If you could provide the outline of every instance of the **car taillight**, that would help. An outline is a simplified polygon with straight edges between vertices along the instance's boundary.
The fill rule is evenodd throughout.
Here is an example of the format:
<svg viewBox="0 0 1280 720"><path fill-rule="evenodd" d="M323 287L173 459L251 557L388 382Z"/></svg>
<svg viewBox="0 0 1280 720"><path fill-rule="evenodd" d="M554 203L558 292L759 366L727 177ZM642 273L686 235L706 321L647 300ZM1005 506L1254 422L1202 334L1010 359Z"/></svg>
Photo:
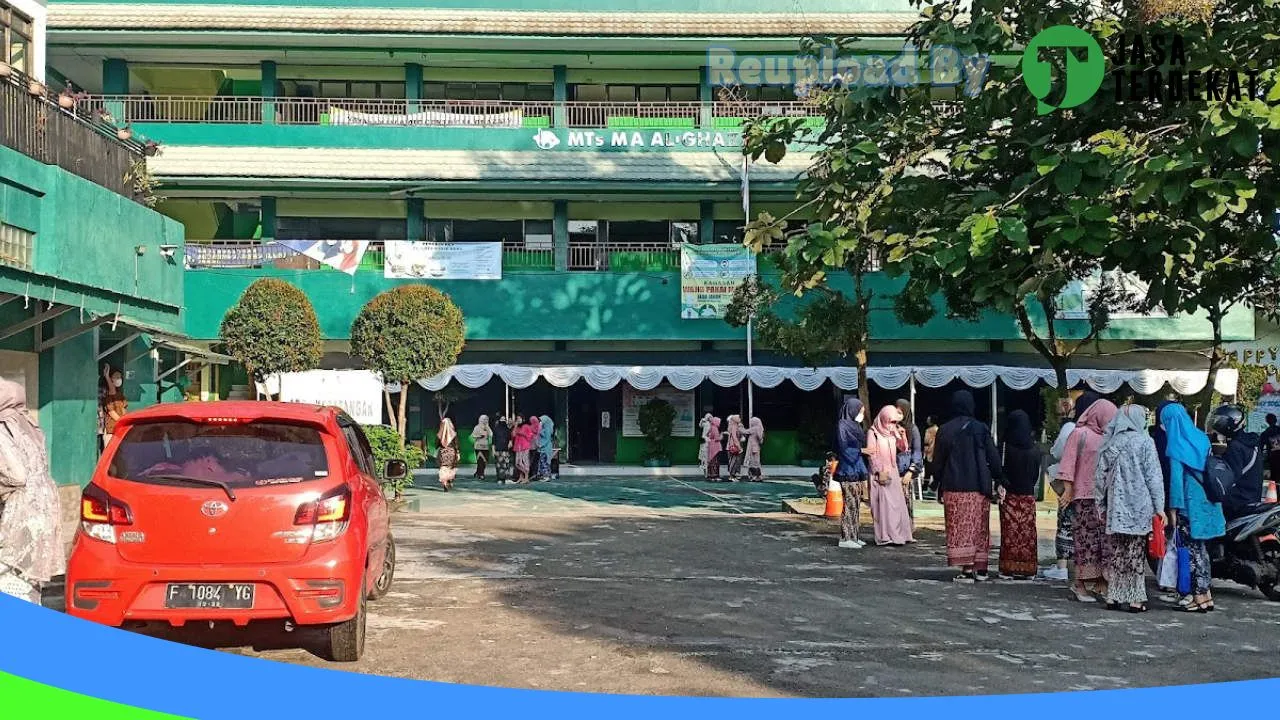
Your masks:
<svg viewBox="0 0 1280 720"><path fill-rule="evenodd" d="M115 544L116 540L115 527L133 525L132 513L128 505L110 496L107 492L97 485L89 484L82 493L81 506L81 518L83 531L89 536L102 541Z"/></svg>
<svg viewBox="0 0 1280 720"><path fill-rule="evenodd" d="M316 500L302 504L295 513L294 525L313 526L312 542L320 542L336 538L345 530L350 519L352 498L351 489L346 486L342 486Z"/></svg>

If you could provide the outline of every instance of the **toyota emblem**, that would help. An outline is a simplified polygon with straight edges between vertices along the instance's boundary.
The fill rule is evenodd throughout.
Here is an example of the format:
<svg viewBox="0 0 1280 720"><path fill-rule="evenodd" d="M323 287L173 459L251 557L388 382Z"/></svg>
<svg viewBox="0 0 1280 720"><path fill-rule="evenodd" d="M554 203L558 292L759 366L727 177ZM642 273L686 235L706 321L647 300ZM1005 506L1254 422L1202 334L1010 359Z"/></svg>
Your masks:
<svg viewBox="0 0 1280 720"><path fill-rule="evenodd" d="M212 500L204 503L201 507L202 514L210 518L214 518L225 514L229 509L226 503L219 501Z"/></svg>

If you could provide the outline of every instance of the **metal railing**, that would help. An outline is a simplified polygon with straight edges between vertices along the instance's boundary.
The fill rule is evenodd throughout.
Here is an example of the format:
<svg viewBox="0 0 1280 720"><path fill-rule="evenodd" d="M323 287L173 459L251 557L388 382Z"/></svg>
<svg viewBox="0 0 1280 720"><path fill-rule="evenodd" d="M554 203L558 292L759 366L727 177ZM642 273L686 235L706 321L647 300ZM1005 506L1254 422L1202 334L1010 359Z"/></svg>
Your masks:
<svg viewBox="0 0 1280 720"><path fill-rule="evenodd" d="M568 247L568 269L572 271L654 271L678 269L680 264L680 249L669 242L642 243L570 243Z"/></svg>
<svg viewBox="0 0 1280 720"><path fill-rule="evenodd" d="M817 112L808 102L715 102L704 107L700 102L585 102L410 100L274 97L112 95L89 96L84 105L91 110L103 110L130 122L232 124L355 125L441 127L551 127L561 109L565 126L573 128L690 128L699 127L704 109L710 111L712 127L736 127L749 118L765 116L808 117Z"/></svg>
<svg viewBox="0 0 1280 720"><path fill-rule="evenodd" d="M0 78L0 143L43 163L57 166L130 199L139 199L136 177L144 160L143 147L136 142L116 138L116 129L87 115L81 115L79 106L65 109L53 100L45 86L10 68L10 75Z"/></svg>
<svg viewBox="0 0 1280 720"><path fill-rule="evenodd" d="M325 267L318 261L294 252L283 246L256 240L187 240L187 252L188 266L192 268L317 270ZM512 271L527 270L554 270L554 249L549 246L543 247L520 241L503 242L502 261L504 270ZM385 267L385 242L374 241L369 244L360 266L364 269L380 270Z"/></svg>

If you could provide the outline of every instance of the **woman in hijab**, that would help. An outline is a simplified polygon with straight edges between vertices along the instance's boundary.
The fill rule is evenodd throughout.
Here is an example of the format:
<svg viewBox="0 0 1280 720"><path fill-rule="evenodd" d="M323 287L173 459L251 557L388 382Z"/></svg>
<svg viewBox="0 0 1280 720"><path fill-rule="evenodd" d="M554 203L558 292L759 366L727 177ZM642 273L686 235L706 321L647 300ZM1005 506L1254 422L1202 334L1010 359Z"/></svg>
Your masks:
<svg viewBox="0 0 1280 720"><path fill-rule="evenodd" d="M456 476L459 455L457 434L451 419L446 417L441 420L437 433L439 474L439 481L446 492L451 490Z"/></svg>
<svg viewBox="0 0 1280 720"><path fill-rule="evenodd" d="M493 436L493 432L489 424L488 415L480 415L477 423L471 433L471 437L476 456L476 469L473 477L478 480L484 480L486 467L488 460L489 447Z"/></svg>
<svg viewBox="0 0 1280 720"><path fill-rule="evenodd" d="M960 568L961 574L955 578L956 582L969 583L986 580L990 548L990 502L994 493L993 482L1002 476L1001 464L989 428L974 417L975 403L972 394L966 390L959 390L952 397L952 418L938 431L934 453L937 472L935 483L939 498L944 503L948 566Z"/></svg>
<svg viewBox="0 0 1280 720"><path fill-rule="evenodd" d="M1192 594L1179 603L1189 612L1208 612L1215 609L1211 591L1211 568L1206 541L1225 535L1225 519L1221 505L1209 502L1201 481L1211 446L1208 436L1197 428L1182 405L1174 403L1165 407L1160 413L1160 423L1167 436L1166 456L1170 462L1170 493L1168 502L1173 522L1179 535L1179 542L1187 547L1191 556Z"/></svg>
<svg viewBox="0 0 1280 720"><path fill-rule="evenodd" d="M554 423L548 415L544 415L539 418L538 453L539 464L537 473L540 480L547 481L551 479L551 462L554 445Z"/></svg>
<svg viewBox="0 0 1280 720"><path fill-rule="evenodd" d="M512 436L509 418L499 417L493 429L493 445L495 469L498 483L503 484L511 478L513 469Z"/></svg>
<svg viewBox="0 0 1280 720"><path fill-rule="evenodd" d="M746 445L746 464L749 478L753 482L762 482L761 450L764 438L764 428L761 420L757 417L752 417L746 434L747 438Z"/></svg>
<svg viewBox="0 0 1280 720"><path fill-rule="evenodd" d="M720 419L716 417L711 417L708 422L707 428L704 432L703 437L706 447L707 456L706 461L706 479L711 482L720 482L720 462L721 440Z"/></svg>
<svg viewBox="0 0 1280 720"><path fill-rule="evenodd" d="M924 468L924 448L920 431L915 422L910 401L901 398L894 404L902 417L899 426L906 441L906 450L899 453L897 460L909 514L914 518L914 492L915 484L922 480Z"/></svg>
<svg viewBox="0 0 1280 720"><path fill-rule="evenodd" d="M838 461L836 477L843 493L843 510L841 518L841 539L838 547L853 549L863 548L865 544L860 538L860 505L869 475L864 454L867 440L862 424L865 414L863 403L856 397L847 397L844 401L838 418L837 437L837 451Z"/></svg>
<svg viewBox="0 0 1280 720"><path fill-rule="evenodd" d="M1035 493L1045 452L1034 440L1030 416L1024 410L1015 410L1009 415L1003 451L1003 476L1000 482L1000 552L999 571L1001 578L1023 580L1033 578L1038 569L1038 542Z"/></svg>
<svg viewBox="0 0 1280 720"><path fill-rule="evenodd" d="M738 482L745 459L745 449L743 444L745 433L740 416L735 414L727 417L727 426L725 447L728 457L728 473L730 482Z"/></svg>
<svg viewBox="0 0 1280 720"><path fill-rule="evenodd" d="M1107 583L1104 572L1110 561L1110 547L1104 522L1097 509L1094 488L1098 458L1102 448L1104 434L1117 412L1116 406L1108 400L1100 399L1089 405L1077 418L1076 426L1068 440L1056 476L1064 485L1063 499L1074 508L1072 533L1073 537L1076 576L1070 588L1073 598L1080 602L1090 603L1096 601L1093 594L1106 595Z"/></svg>
<svg viewBox="0 0 1280 720"><path fill-rule="evenodd" d="M908 444L900 424L903 415L894 405L883 407L869 432L867 447L870 466L870 500L876 544L900 546L914 541L912 534L912 524L899 470L898 456Z"/></svg>
<svg viewBox="0 0 1280 720"><path fill-rule="evenodd" d="M1145 612L1147 598L1144 581L1147 562L1147 538L1152 530L1154 518L1162 513L1165 501L1159 458L1154 442L1146 433L1147 411L1140 405L1124 405L1107 427L1097 465L1094 492L1109 538L1111 556L1106 573L1108 580L1106 599L1109 609L1119 610L1126 607L1130 613Z"/></svg>
<svg viewBox="0 0 1280 720"><path fill-rule="evenodd" d="M517 414L515 421L516 425L512 434L512 442L517 484L528 484L530 471L530 451L534 442L533 426Z"/></svg>
<svg viewBox="0 0 1280 720"><path fill-rule="evenodd" d="M1075 420L1078 416L1077 408L1085 409L1101 397L1092 391L1086 391L1078 397L1074 403L1068 398L1062 398L1058 404L1058 413L1063 420L1058 435L1049 453L1051 464L1047 471L1058 500L1057 522L1055 544L1057 562L1056 566L1044 572L1045 579L1067 581L1070 577L1069 567L1074 565L1074 540L1072 535L1074 523L1074 509L1068 503L1064 494L1066 485L1057 479L1057 473L1068 441L1076 426Z"/></svg>
<svg viewBox="0 0 1280 720"><path fill-rule="evenodd" d="M25 389L18 383L0 379L0 592L36 603L40 602L42 584L65 572L65 560L61 536L60 509L56 486L50 474L43 432L32 422L26 406Z"/></svg>
<svg viewBox="0 0 1280 720"><path fill-rule="evenodd" d="M699 422L699 430L698 434L699 442L699 450L698 454L699 466L705 477L708 457L706 436L712 416L710 412L706 412Z"/></svg>
<svg viewBox="0 0 1280 720"><path fill-rule="evenodd" d="M530 428L529 469L531 478L536 479L540 468L539 450L541 434L541 422L539 417L535 415L531 415L528 419L528 424Z"/></svg>

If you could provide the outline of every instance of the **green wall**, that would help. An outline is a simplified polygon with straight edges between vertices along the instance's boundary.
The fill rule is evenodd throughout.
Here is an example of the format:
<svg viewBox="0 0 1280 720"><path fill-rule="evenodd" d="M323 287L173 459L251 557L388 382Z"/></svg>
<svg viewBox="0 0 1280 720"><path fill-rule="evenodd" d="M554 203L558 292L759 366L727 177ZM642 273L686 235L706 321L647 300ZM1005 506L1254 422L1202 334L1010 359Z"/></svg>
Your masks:
<svg viewBox="0 0 1280 720"><path fill-rule="evenodd" d="M714 320L685 320L680 317L680 275L674 271L619 273L530 271L510 274L500 281L441 281L432 284L453 297L466 316L468 340L744 340L745 332ZM350 326L363 305L381 291L414 281L386 279L379 270L361 270L353 277L335 271L259 270L192 270L186 273L187 302L186 331L192 339L216 339L222 317L254 279L265 276L282 278L303 290L312 299L326 339L348 339ZM974 323L949 320L941 314L922 327L904 326L895 319L886 300L872 315L872 337L879 340L955 341L960 340L1022 340L1014 319L991 313ZM1208 323L1190 316L1169 319L1117 320L1105 334L1104 339L1178 341L1208 338ZM1224 332L1227 340L1245 340L1253 338L1253 313L1241 309L1229 315ZM888 297L901 286L901 281L876 274L868 281L875 292ZM1064 338L1079 337L1087 330L1085 321L1059 321L1059 331ZM848 291L848 277L835 277L834 286Z"/></svg>
<svg viewBox="0 0 1280 720"><path fill-rule="evenodd" d="M40 354L39 364L39 415L49 453L51 474L59 485L85 485L90 479L97 460L97 393L98 377L93 334L85 333ZM74 326L78 320L70 315L63 315L47 325L55 332Z"/></svg>
<svg viewBox="0 0 1280 720"><path fill-rule="evenodd" d="M5 147L0 147L0 221L37 233L31 273L0 268L0 290L81 307L98 315L117 312L166 329L180 330L184 275L182 264L183 227L180 223L57 167L41 163ZM161 256L160 245L176 246L172 260ZM142 256L135 251L141 245Z"/></svg>

